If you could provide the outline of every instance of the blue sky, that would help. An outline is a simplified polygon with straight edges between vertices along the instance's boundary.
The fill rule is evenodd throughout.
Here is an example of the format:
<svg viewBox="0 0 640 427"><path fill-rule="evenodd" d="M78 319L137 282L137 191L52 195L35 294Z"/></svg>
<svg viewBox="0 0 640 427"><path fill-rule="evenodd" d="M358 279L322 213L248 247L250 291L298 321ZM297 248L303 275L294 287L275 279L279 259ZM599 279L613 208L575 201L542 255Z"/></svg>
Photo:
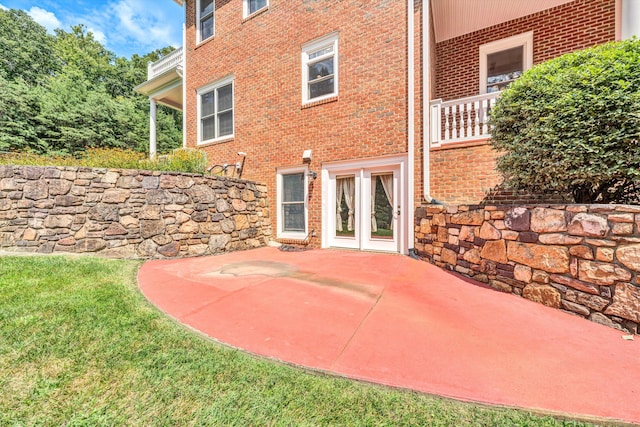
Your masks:
<svg viewBox="0 0 640 427"><path fill-rule="evenodd" d="M105 47L119 56L130 57L134 52L142 55L159 48L171 45L178 48L182 43L183 8L171 0L40 0L0 0L0 8L22 9L52 33L55 28L61 28L68 31L72 25L84 24Z"/></svg>

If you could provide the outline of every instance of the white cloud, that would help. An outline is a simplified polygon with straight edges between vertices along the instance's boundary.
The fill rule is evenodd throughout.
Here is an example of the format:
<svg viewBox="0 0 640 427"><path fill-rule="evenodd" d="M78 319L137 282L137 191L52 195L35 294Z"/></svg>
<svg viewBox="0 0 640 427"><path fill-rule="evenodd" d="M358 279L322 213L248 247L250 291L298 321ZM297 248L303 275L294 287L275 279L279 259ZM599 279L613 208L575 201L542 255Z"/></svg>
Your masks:
<svg viewBox="0 0 640 427"><path fill-rule="evenodd" d="M95 40L102 44L102 45L106 45L107 41L107 38L104 32L95 29L91 27L87 27L87 31L92 33Z"/></svg>
<svg viewBox="0 0 640 427"><path fill-rule="evenodd" d="M146 48L153 46L158 47L170 45L177 47L181 45L180 28L173 28L167 25L170 21L165 15L166 9L158 8L155 1L133 0L119 0L114 8L116 23L120 35L127 39L131 39L139 45Z"/></svg>
<svg viewBox="0 0 640 427"><path fill-rule="evenodd" d="M29 5L23 9L37 22L42 25L50 32L60 27L66 31L73 25L83 24L89 32L93 33L94 39L120 56L129 56L134 53L143 54L170 45L178 48L182 43L183 9L175 3L167 0L104 0L95 2L79 1L64 2L45 1L47 9ZM11 0L0 0L0 9L8 9L4 6Z"/></svg>
<svg viewBox="0 0 640 427"><path fill-rule="evenodd" d="M47 30L51 32L55 29L61 27L61 22L57 18L54 13L48 11L35 6L27 12L33 19L35 21L46 28Z"/></svg>
<svg viewBox="0 0 640 427"><path fill-rule="evenodd" d="M0 10L9 10L7 7L2 4L0 4Z"/></svg>

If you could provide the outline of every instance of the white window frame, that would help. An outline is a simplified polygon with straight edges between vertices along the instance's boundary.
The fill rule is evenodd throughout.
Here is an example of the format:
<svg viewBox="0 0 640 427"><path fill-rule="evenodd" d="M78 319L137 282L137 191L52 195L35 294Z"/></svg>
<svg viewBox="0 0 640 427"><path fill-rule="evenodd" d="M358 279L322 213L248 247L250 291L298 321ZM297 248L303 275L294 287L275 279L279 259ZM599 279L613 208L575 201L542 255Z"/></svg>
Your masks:
<svg viewBox="0 0 640 427"><path fill-rule="evenodd" d="M533 63L533 31L528 32L482 45L479 48L480 71L479 76L479 94L487 94L487 59L488 55L505 50L522 46L523 48L523 72L532 67Z"/></svg>
<svg viewBox="0 0 640 427"><path fill-rule="evenodd" d="M335 32L317 39L302 46L301 62L302 64L302 103L305 104L320 101L326 99L333 98L338 96L339 80L339 62L338 39L338 33ZM331 57L332 55L334 59L334 89L333 93L327 94L319 97L309 98L309 91L308 87L309 79L308 64L319 61ZM318 51L329 47L333 48L332 52L310 60L309 56Z"/></svg>
<svg viewBox="0 0 640 427"><path fill-rule="evenodd" d="M212 13L213 21L212 35L203 40L201 30L201 0L196 0L196 23L197 43L201 43L214 37L215 35L215 13L216 9L215 0L213 0L213 9Z"/></svg>
<svg viewBox="0 0 640 427"><path fill-rule="evenodd" d="M302 240L306 238L308 234L308 200L309 172L308 167L300 167L278 168L277 173L277 238L281 239ZM282 201L283 175L302 173L304 177L304 222L305 224L303 232L298 232L284 231Z"/></svg>
<svg viewBox="0 0 640 427"><path fill-rule="evenodd" d="M197 141L197 145L201 145L205 144L233 139L235 132L235 85L234 76L231 75L202 87L197 90L197 130L198 134ZM229 135L217 136L211 139L205 140L202 139L202 95L210 93L212 91L229 84L229 82L232 86L232 133ZM216 117L218 114L217 97L216 95L214 109ZM216 135L219 135L219 125L216 119Z"/></svg>
<svg viewBox="0 0 640 427"><path fill-rule="evenodd" d="M247 18L259 12L269 8L269 0L266 0L266 2L265 6L252 12L250 12L249 7L249 0L243 0L243 18Z"/></svg>

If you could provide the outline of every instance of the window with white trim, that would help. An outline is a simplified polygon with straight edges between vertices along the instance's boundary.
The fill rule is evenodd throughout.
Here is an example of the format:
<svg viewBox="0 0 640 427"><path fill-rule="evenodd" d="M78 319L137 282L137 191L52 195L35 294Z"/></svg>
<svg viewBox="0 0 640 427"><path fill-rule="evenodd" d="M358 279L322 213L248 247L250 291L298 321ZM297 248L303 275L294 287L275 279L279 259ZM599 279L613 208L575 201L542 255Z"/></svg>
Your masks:
<svg viewBox="0 0 640 427"><path fill-rule="evenodd" d="M214 35L215 7L215 0L196 0L196 6L198 30L198 42L205 41Z"/></svg>
<svg viewBox="0 0 640 427"><path fill-rule="evenodd" d="M279 170L277 176L277 210L278 220L277 222L279 238L304 239L307 235L307 194L308 181L306 168L293 168L291 169Z"/></svg>
<svg viewBox="0 0 640 427"><path fill-rule="evenodd" d="M198 144L213 142L224 139L232 138L234 133L234 90L233 77L229 77L206 86L198 90Z"/></svg>
<svg viewBox="0 0 640 427"><path fill-rule="evenodd" d="M510 83L522 75L522 73L531 67L533 62L533 32L529 32L482 45L479 49L480 55L480 82L479 91L481 94L501 91Z"/></svg>
<svg viewBox="0 0 640 427"><path fill-rule="evenodd" d="M265 8L267 8L269 3L268 0L243 0L244 18L248 17L253 14Z"/></svg>
<svg viewBox="0 0 640 427"><path fill-rule="evenodd" d="M302 57L302 93L303 103L313 102L332 97L337 96L338 92L338 35L335 33L307 44L303 46Z"/></svg>

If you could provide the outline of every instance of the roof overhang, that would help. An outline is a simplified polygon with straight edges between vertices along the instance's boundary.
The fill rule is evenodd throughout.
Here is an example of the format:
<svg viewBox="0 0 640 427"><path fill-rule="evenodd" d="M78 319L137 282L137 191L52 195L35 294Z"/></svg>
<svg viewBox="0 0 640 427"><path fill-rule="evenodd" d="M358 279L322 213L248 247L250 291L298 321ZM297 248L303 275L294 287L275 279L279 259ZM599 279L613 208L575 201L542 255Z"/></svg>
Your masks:
<svg viewBox="0 0 640 427"><path fill-rule="evenodd" d="M183 5L184 1L182 0L174 0L174 2L175 2L181 6Z"/></svg>
<svg viewBox="0 0 640 427"><path fill-rule="evenodd" d="M435 37L435 41L439 42L477 31L489 27L558 6L575 0L494 0L431 0L431 6Z"/></svg>
<svg viewBox="0 0 640 427"><path fill-rule="evenodd" d="M156 102L181 111L183 107L183 79L179 72L178 68L175 67L135 87L135 91L155 100Z"/></svg>

